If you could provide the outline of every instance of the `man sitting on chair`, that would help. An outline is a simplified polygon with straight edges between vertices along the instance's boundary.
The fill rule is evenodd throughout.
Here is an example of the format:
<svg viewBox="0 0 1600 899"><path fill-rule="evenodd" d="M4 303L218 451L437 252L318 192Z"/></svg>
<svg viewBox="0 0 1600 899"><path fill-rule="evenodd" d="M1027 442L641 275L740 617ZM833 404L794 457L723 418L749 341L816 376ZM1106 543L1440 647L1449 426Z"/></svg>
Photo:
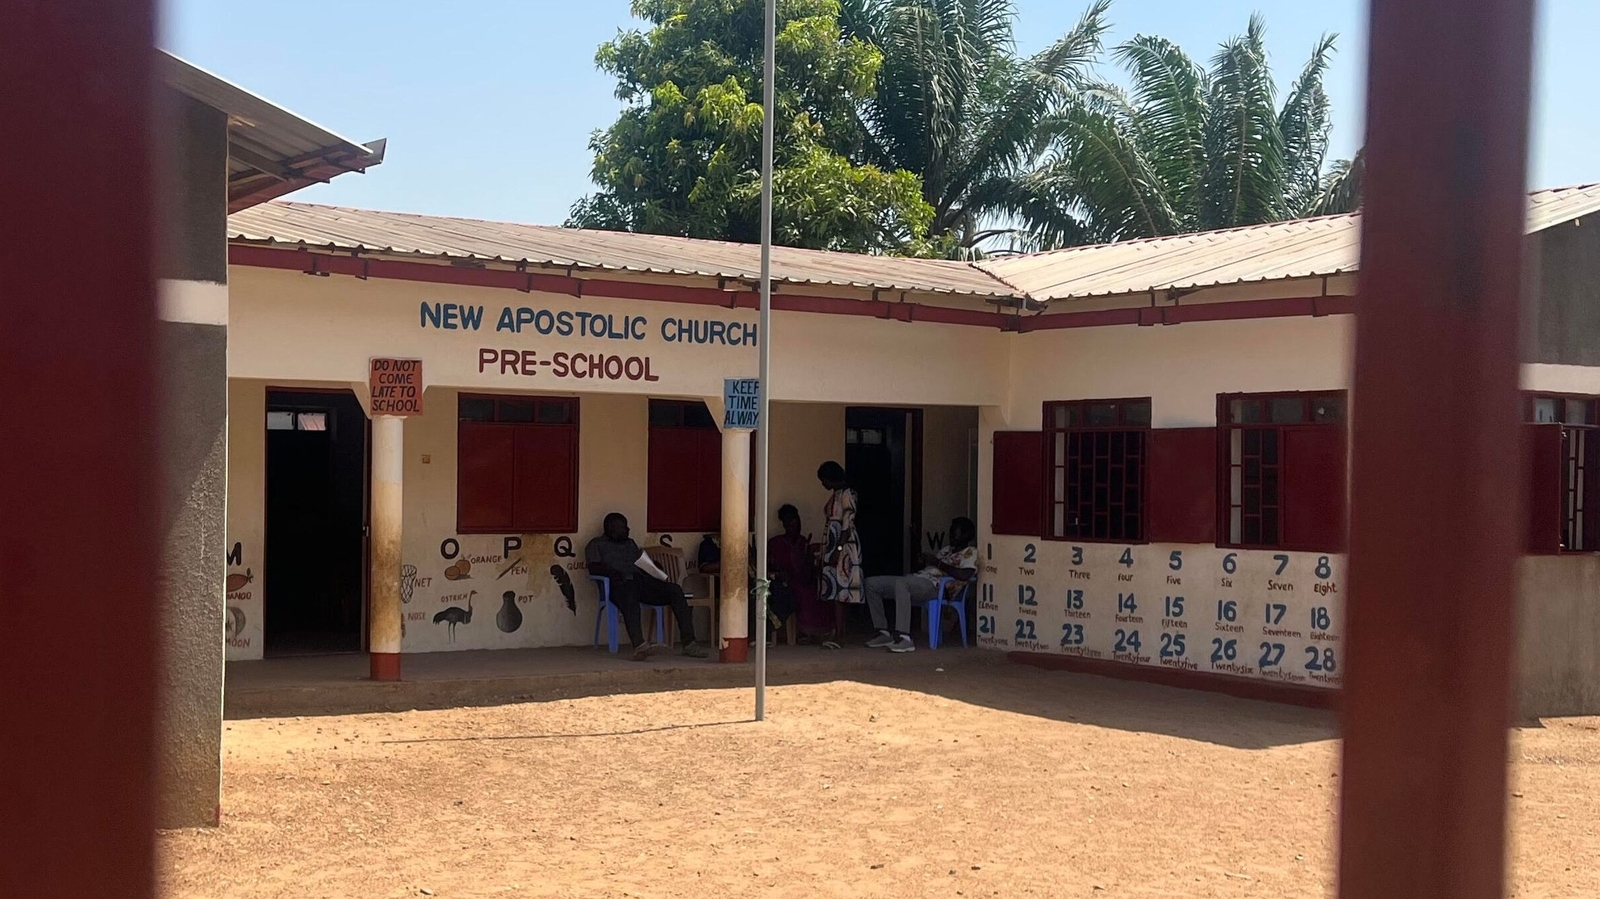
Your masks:
<svg viewBox="0 0 1600 899"><path fill-rule="evenodd" d="M643 636L641 605L672 608L679 626L683 655L696 658L708 657L708 650L696 642L691 611L681 587L672 583L631 538L627 518L620 513L613 512L604 517L603 534L588 542L585 553L588 573L609 578L611 599L620 611L634 649L633 660L645 660L653 648Z"/></svg>
<svg viewBox="0 0 1600 899"><path fill-rule="evenodd" d="M978 559L975 544L975 525L969 518L957 517L949 526L949 543L936 554L923 554L924 568L913 575L901 576L875 576L867 578L864 584L865 597L875 626L880 632L865 645L874 648L886 648L892 652L912 652L915 647L910 632L911 604L934 599L940 578L950 577L959 582L968 582L976 578ZM883 599L891 594L895 601L896 626L892 633L888 628ZM929 620L930 630L941 623Z"/></svg>

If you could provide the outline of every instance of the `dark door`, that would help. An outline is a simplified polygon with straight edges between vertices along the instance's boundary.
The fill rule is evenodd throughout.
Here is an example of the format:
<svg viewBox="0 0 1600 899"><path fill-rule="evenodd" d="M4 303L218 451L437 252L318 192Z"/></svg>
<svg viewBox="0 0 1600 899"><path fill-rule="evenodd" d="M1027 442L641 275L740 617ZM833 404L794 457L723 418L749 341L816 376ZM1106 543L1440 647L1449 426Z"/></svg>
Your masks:
<svg viewBox="0 0 1600 899"><path fill-rule="evenodd" d="M857 528L862 547L863 569L866 576L904 574L915 559L911 554L915 542L911 535L920 529L921 481L920 410L861 407L846 410L846 467L858 497Z"/></svg>
<svg viewBox="0 0 1600 899"><path fill-rule="evenodd" d="M352 392L307 392L269 391L267 404L264 653L272 655L360 651L363 633L367 458L367 418Z"/></svg>

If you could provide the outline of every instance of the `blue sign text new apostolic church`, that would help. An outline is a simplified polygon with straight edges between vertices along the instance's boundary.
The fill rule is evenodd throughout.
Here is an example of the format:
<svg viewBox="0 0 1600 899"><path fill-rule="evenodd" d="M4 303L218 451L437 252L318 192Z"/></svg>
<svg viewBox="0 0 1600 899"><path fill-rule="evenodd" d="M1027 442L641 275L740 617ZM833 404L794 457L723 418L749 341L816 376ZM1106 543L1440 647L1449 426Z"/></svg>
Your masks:
<svg viewBox="0 0 1600 899"><path fill-rule="evenodd" d="M758 379L749 378L733 379L725 379L724 429L753 430L760 427L760 383Z"/></svg>
<svg viewBox="0 0 1600 899"><path fill-rule="evenodd" d="M525 329L543 336L594 338L628 341L642 341L658 337L666 343L735 346L755 346L757 342L757 324L716 319L692 319L667 316L653 326L648 316L540 308L505 306L494 320L493 331L522 334ZM444 330L483 331L486 323L485 307L453 303L421 303L419 315L419 327Z"/></svg>

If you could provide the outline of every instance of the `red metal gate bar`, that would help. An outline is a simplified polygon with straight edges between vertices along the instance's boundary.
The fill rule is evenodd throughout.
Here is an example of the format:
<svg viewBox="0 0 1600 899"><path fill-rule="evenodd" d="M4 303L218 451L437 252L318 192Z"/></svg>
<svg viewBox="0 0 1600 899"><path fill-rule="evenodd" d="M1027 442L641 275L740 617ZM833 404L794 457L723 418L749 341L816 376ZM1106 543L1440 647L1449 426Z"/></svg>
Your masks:
<svg viewBox="0 0 1600 899"><path fill-rule="evenodd" d="M0 6L0 262L0 610L0 896L36 899L130 899L152 895L152 746L156 707L156 410L153 373L154 316L151 158L154 18L152 0L18 0Z"/></svg>
<svg viewBox="0 0 1600 899"><path fill-rule="evenodd" d="M1533 0L1372 0L1364 227L1354 382L1352 516L1339 886L1344 899L1486 899L1503 895L1506 772L1519 523L1517 368Z"/></svg>

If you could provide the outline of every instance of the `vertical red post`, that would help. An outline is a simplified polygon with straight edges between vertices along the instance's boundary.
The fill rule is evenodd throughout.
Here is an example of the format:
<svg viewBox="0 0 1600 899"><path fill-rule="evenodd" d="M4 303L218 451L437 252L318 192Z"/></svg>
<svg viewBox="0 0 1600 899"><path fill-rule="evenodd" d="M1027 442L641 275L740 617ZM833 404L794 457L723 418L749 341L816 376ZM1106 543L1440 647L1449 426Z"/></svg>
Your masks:
<svg viewBox="0 0 1600 899"><path fill-rule="evenodd" d="M157 423L154 372L154 238L151 134L154 16L152 0L21 0L0 5L0 215L0 512L0 883L0 897L129 899L153 895L152 757L157 701Z"/></svg>
<svg viewBox="0 0 1600 899"><path fill-rule="evenodd" d="M1365 209L1354 384L1351 557L1342 786L1340 888L1343 899L1486 899L1503 895L1507 742L1511 709L1516 557L1520 544L1518 347L1533 0L1372 0Z"/></svg>

